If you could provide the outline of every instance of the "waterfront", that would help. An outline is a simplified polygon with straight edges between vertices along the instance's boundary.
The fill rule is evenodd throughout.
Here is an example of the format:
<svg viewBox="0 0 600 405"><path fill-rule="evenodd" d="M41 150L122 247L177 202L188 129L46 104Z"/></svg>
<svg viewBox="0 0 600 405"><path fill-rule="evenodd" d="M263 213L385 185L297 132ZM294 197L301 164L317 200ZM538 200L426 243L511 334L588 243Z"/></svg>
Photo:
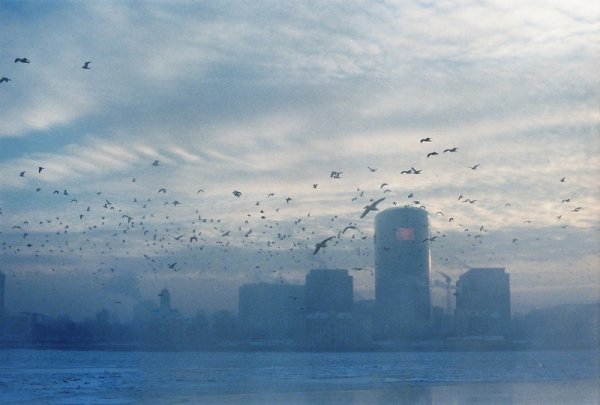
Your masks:
<svg viewBox="0 0 600 405"><path fill-rule="evenodd" d="M0 403L92 404L181 403L411 403L438 404L487 403L565 403L600 404L600 364L598 351L465 352L326 353L134 352L27 350L1 350L0 355Z"/></svg>

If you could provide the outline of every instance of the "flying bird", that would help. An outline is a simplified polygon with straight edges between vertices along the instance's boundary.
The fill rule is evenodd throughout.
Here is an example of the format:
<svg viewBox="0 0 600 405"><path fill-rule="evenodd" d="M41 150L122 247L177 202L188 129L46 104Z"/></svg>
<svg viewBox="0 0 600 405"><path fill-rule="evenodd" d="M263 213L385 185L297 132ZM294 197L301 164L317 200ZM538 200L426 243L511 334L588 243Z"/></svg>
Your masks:
<svg viewBox="0 0 600 405"><path fill-rule="evenodd" d="M92 69L88 66L93 62L90 61L86 61L82 67L82 69Z"/></svg>
<svg viewBox="0 0 600 405"><path fill-rule="evenodd" d="M347 226L343 229L342 234L344 234L347 230L351 229L356 230L358 230L358 227L354 225L350 225L348 226Z"/></svg>
<svg viewBox="0 0 600 405"><path fill-rule="evenodd" d="M377 168L371 168L369 165L368 167L369 171L372 172L376 172L377 170Z"/></svg>
<svg viewBox="0 0 600 405"><path fill-rule="evenodd" d="M420 143L427 142L431 142L431 138L429 137L425 138L420 139Z"/></svg>
<svg viewBox="0 0 600 405"><path fill-rule="evenodd" d="M158 193L162 193L161 192L166 194L166 188L160 188L158 191Z"/></svg>
<svg viewBox="0 0 600 405"><path fill-rule="evenodd" d="M315 245L315 249L313 253L314 256L320 249L327 247L326 246L327 242L334 238L336 236L331 236L316 244Z"/></svg>
<svg viewBox="0 0 600 405"><path fill-rule="evenodd" d="M429 156L434 156L438 155L438 153L434 151L435 152L431 152L427 154L427 158L431 157Z"/></svg>
<svg viewBox="0 0 600 405"><path fill-rule="evenodd" d="M159 166L160 161L158 160L154 160L154 163L153 161L152 166Z"/></svg>
<svg viewBox="0 0 600 405"><path fill-rule="evenodd" d="M475 170L481 165L479 164L477 164L471 167L469 167L470 169Z"/></svg>
<svg viewBox="0 0 600 405"><path fill-rule="evenodd" d="M168 264L168 267L171 269L176 270L175 267L177 263L178 262L175 262L171 264Z"/></svg>
<svg viewBox="0 0 600 405"><path fill-rule="evenodd" d="M370 211L374 211L379 209L376 207L379 203L385 199L385 197L383 197L379 199L364 207L364 211L360 217L360 218L364 218Z"/></svg>
<svg viewBox="0 0 600 405"><path fill-rule="evenodd" d="M30 63L30 60L26 58L16 58L14 61L14 63L17 63L18 62L27 64Z"/></svg>
<svg viewBox="0 0 600 405"><path fill-rule="evenodd" d="M19 175L21 177L25 177L25 175L26 171L21 171Z"/></svg>
<svg viewBox="0 0 600 405"><path fill-rule="evenodd" d="M560 182L563 182L564 183L566 179L566 177L562 177L560 180Z"/></svg>
<svg viewBox="0 0 600 405"><path fill-rule="evenodd" d="M239 198L242 194L242 193L236 190L234 190L233 193L233 195Z"/></svg>
<svg viewBox="0 0 600 405"><path fill-rule="evenodd" d="M12 80L11 79L6 77L2 77L1 79L0 77L0 83L8 82Z"/></svg>
<svg viewBox="0 0 600 405"><path fill-rule="evenodd" d="M330 176L330 178L335 178L337 179L342 178L340 177L343 172L333 171L331 171Z"/></svg>
<svg viewBox="0 0 600 405"><path fill-rule="evenodd" d="M457 147L453 147L453 148L444 149L443 153L450 152L455 152L459 149Z"/></svg>
<svg viewBox="0 0 600 405"><path fill-rule="evenodd" d="M380 189L384 188L383 187L388 185L388 183L383 183L380 185Z"/></svg>

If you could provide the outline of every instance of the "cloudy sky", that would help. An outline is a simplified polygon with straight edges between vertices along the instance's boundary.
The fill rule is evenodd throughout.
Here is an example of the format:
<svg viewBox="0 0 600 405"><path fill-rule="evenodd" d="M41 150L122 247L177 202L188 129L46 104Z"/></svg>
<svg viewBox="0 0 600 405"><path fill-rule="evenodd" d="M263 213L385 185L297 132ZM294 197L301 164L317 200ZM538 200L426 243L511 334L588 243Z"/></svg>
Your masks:
<svg viewBox="0 0 600 405"><path fill-rule="evenodd" d="M127 317L134 302L156 298L161 288L171 289L173 304L187 314L218 308L236 309L238 286L252 281L300 283L312 268L347 268L354 277L356 298L373 298L373 212L360 219L364 206L384 196L379 209L406 205L423 206L429 211L432 237L432 278L441 280L438 270L456 278L470 267L505 267L511 276L513 312L572 302L590 302L600 300L600 148L599 125L600 7L596 2L455 1L379 1L82 2L3 1L0 5L0 76L11 79L0 84L0 270L7 274L6 303L11 312L33 311L82 317L104 307ZM313 256L316 242L335 235L324 250ZM434 287L434 302L443 306L444 291ZM14 63L15 58L27 58L31 63ZM331 171L343 172L339 178L330 178ZM413 167L422 173L401 173Z"/></svg>

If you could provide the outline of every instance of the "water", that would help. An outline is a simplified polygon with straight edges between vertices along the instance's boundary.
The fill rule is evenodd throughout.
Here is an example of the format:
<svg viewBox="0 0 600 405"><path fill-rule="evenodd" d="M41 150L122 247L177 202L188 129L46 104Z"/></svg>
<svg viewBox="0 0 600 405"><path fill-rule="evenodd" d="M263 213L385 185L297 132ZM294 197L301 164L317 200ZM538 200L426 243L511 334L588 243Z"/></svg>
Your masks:
<svg viewBox="0 0 600 405"><path fill-rule="evenodd" d="M114 352L31 350L1 350L0 355L0 403L98 404L177 403L418 403L429 404L498 403L549 403L600 404L600 351L522 352L457 352L331 353Z"/></svg>

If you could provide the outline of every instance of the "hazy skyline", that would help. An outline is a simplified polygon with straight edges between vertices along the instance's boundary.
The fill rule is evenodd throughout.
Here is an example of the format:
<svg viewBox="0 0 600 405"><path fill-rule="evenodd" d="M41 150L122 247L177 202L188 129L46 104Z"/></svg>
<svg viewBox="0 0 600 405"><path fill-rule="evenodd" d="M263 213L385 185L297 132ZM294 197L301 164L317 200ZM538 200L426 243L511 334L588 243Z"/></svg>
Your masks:
<svg viewBox="0 0 600 405"><path fill-rule="evenodd" d="M355 298L373 297L373 212L360 219L364 206L384 196L379 209L408 204L427 207L432 227L432 278L441 270L456 279L469 267L505 267L510 276L513 312L556 304L600 300L600 166L598 49L600 6L589 2L443 2L223 2L5 2L0 4L1 37L0 76L12 79L0 85L0 270L7 274L6 308L82 317L104 306L125 316L138 299L153 299L164 286L171 290L173 306L189 314L197 309L236 308L238 286L252 281L302 283L310 268L347 268L354 278ZM444 290L433 289L434 304L444 306ZM316 243L336 235L318 254L312 255ZM414 167L422 174L400 174ZM28 58L30 63L14 62L15 58ZM339 235L350 224L358 226Z"/></svg>

